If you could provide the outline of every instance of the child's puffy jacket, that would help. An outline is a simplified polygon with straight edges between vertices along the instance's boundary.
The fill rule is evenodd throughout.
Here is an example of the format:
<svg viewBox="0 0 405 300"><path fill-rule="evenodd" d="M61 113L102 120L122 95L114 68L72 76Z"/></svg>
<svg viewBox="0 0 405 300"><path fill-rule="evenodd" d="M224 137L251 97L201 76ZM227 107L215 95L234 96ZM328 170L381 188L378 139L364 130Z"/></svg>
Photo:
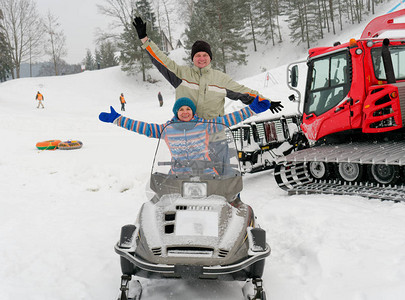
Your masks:
<svg viewBox="0 0 405 300"><path fill-rule="evenodd" d="M207 138L210 134L224 130L224 125L229 127L245 120L255 114L249 107L244 107L243 109L226 115L209 120L200 118L196 115L189 122L181 122L175 117L163 124L148 123L131 119L123 116L118 117L114 122L119 126L146 136L154 138L163 138L170 149L173 161L186 160L210 160L208 153L208 144L209 142ZM183 167L173 167L172 171L178 173L186 173L191 170ZM190 122L190 128L185 133L184 126L177 126L176 123L183 125ZM215 169L206 169L204 173L212 174L216 173ZM168 126L162 135L163 129ZM171 126L167 125L174 124Z"/></svg>

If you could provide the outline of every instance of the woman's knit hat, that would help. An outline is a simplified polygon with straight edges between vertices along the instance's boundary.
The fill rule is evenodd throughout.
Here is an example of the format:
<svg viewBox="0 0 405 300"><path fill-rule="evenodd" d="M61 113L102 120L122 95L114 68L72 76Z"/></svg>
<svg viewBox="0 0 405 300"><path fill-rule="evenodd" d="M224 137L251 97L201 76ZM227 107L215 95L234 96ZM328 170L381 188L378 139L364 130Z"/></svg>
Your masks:
<svg viewBox="0 0 405 300"><path fill-rule="evenodd" d="M191 58L193 60L195 54L199 52L205 52L209 55L211 60L212 60L212 54L210 45L206 42L201 40L198 40L192 45Z"/></svg>
<svg viewBox="0 0 405 300"><path fill-rule="evenodd" d="M186 97L182 97L182 98L177 99L173 107L173 112L176 117L177 117L177 113L179 109L183 106L187 106L191 108L194 116L196 112L196 107L193 101L190 99Z"/></svg>

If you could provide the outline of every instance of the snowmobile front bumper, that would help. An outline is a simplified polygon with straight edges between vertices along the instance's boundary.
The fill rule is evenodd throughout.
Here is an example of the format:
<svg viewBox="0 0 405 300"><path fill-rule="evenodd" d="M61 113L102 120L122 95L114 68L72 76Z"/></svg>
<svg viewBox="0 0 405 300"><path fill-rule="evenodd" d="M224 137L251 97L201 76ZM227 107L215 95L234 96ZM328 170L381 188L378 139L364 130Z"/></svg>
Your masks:
<svg viewBox="0 0 405 300"><path fill-rule="evenodd" d="M250 250L248 254L252 254L242 261L229 265L204 266L194 265L182 265L156 264L146 261L127 249L121 248L118 243L115 246L115 252L129 261L141 270L148 272L157 273L165 277L196 278L211 278L237 273L245 270L255 263L265 259L266 257L270 255L271 250L268 244L266 244L266 250L252 253Z"/></svg>

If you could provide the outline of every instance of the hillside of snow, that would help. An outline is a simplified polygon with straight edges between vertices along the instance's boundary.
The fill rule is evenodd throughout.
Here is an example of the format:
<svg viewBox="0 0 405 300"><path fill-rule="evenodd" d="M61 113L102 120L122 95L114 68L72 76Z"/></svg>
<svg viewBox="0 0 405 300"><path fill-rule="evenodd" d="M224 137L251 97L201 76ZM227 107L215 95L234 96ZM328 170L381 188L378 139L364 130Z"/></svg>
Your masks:
<svg viewBox="0 0 405 300"><path fill-rule="evenodd" d="M67 76L18 79L0 83L0 135L2 139L0 154L0 299L66 300L77 299L117 299L121 273L119 259L113 248L119 237L121 226L133 223L140 207L146 199L145 193L157 141L99 121L98 114L113 105L119 113L119 94L124 93L127 103L125 115L138 120L162 123L171 118L174 99L174 90L154 70L153 77L161 80L154 84L142 82L141 75L127 76L117 67ZM384 202L357 197L329 195L290 196L277 187L272 171L244 175L244 189L241 194L242 200L252 206L260 224L266 231L272 253L267 260L263 279L269 300L360 300L405 300L405 203ZM140 279L144 289L143 299L242 299L241 282L166 280L154 280ZM282 100L285 107L283 114L296 112L296 105L286 100L290 92L285 83L286 65L268 69L272 79L266 84L266 73L255 72L239 81L273 99ZM38 141L78 139L84 144L82 149L66 151L40 151L34 146ZM35 93L39 90L45 95L45 109L36 109ZM228 102L226 109L233 112L240 103ZM160 90L164 98L164 107L159 107L157 95ZM274 116L269 111L255 118ZM261 65L256 60L252 65Z"/></svg>

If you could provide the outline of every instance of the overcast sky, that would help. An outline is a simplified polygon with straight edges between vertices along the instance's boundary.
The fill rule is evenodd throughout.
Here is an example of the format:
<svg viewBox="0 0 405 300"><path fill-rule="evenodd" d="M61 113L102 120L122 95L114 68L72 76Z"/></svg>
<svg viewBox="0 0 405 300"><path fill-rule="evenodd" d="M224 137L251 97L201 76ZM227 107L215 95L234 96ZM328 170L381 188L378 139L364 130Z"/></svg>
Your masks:
<svg viewBox="0 0 405 300"><path fill-rule="evenodd" d="M39 13L44 17L46 17L48 10L58 19L66 37L66 44L68 52L67 57L63 58L69 63L81 63L85 56L87 47L94 55L95 45L95 34L97 27L105 31L112 20L99 13L96 4L103 4L104 0L33 0L36 2Z"/></svg>

